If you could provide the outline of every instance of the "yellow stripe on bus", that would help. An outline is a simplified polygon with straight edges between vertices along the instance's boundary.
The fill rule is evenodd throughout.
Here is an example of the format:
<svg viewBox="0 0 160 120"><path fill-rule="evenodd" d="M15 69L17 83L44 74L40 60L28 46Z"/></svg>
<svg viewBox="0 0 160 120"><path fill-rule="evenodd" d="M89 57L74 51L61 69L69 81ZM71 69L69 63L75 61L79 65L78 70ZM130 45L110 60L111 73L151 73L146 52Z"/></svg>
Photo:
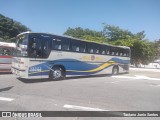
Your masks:
<svg viewBox="0 0 160 120"><path fill-rule="evenodd" d="M67 70L67 72L96 72L101 70L113 64L115 64L115 62L111 61L102 65L97 68L90 70L83 71L73 70Z"/></svg>

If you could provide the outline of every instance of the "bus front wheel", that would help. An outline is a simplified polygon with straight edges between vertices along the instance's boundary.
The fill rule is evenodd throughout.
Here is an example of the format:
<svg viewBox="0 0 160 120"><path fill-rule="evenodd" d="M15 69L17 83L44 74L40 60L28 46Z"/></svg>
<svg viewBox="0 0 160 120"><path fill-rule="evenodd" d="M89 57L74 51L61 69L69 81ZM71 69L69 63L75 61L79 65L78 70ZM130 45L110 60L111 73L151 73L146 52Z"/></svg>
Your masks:
<svg viewBox="0 0 160 120"><path fill-rule="evenodd" d="M60 67L56 66L58 67L53 67L51 71L50 69L49 79L52 80L61 80L65 79L65 72L63 68L61 67Z"/></svg>
<svg viewBox="0 0 160 120"><path fill-rule="evenodd" d="M119 74L119 70L118 66L114 66L112 69L112 75L116 75Z"/></svg>

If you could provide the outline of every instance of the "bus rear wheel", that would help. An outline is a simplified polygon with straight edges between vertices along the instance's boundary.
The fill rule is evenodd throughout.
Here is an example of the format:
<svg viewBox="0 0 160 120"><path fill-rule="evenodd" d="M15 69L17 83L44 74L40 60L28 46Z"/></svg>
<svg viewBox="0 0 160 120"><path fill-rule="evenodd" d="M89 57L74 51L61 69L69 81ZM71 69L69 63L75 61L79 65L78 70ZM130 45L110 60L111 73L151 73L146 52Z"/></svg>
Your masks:
<svg viewBox="0 0 160 120"><path fill-rule="evenodd" d="M53 67L51 71L50 69L49 79L52 80L61 80L65 79L65 72L63 68L56 66L58 67Z"/></svg>
<svg viewBox="0 0 160 120"><path fill-rule="evenodd" d="M118 66L114 66L112 69L112 75L116 75L119 74L119 70Z"/></svg>

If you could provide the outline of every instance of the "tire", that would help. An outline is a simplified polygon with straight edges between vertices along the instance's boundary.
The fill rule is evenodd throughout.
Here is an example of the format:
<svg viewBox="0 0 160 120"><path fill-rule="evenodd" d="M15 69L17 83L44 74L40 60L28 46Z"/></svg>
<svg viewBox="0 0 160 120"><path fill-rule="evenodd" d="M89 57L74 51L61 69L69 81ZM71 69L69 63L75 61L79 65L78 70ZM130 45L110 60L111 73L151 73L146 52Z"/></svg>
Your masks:
<svg viewBox="0 0 160 120"><path fill-rule="evenodd" d="M51 71L50 69L49 79L52 80L56 80L54 81L58 80L62 80L65 79L65 73L64 69L63 69L60 67L53 67Z"/></svg>
<svg viewBox="0 0 160 120"><path fill-rule="evenodd" d="M118 66L114 66L112 70L112 75L118 75L119 74L119 70Z"/></svg>

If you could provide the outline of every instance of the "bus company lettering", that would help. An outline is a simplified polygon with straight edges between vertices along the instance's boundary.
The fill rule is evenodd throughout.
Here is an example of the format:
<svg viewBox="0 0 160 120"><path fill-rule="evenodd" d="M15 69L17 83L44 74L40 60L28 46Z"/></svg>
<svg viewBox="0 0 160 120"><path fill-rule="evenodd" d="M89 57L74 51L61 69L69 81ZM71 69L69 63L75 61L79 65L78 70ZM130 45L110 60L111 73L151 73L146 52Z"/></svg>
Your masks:
<svg viewBox="0 0 160 120"><path fill-rule="evenodd" d="M41 71L41 67L30 67L29 71L32 72L40 72Z"/></svg>
<svg viewBox="0 0 160 120"><path fill-rule="evenodd" d="M93 55L91 56L83 56L82 60L89 61L100 61L104 60L100 57L98 57Z"/></svg>
<svg viewBox="0 0 160 120"><path fill-rule="evenodd" d="M83 60L88 61L90 60L90 57L88 56L83 56Z"/></svg>

